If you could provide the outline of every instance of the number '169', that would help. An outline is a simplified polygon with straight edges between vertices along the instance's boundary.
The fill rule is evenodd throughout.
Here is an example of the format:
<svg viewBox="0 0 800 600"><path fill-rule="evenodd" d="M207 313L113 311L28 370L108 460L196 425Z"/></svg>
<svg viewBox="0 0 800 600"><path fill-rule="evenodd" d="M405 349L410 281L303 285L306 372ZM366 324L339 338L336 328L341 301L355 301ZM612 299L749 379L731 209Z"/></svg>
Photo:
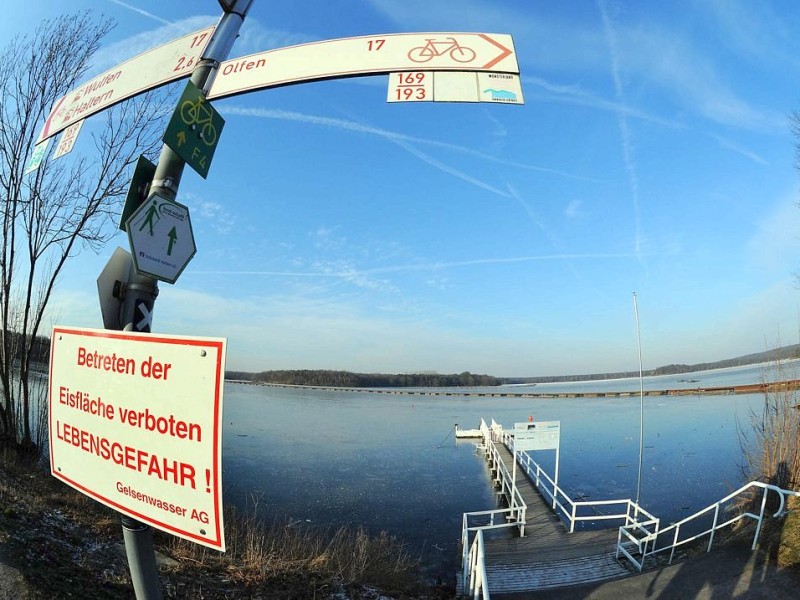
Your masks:
<svg viewBox="0 0 800 600"><path fill-rule="evenodd" d="M395 90L396 100L427 100L427 95L424 85L426 74L423 72L412 72L410 73L397 73L397 86Z"/></svg>

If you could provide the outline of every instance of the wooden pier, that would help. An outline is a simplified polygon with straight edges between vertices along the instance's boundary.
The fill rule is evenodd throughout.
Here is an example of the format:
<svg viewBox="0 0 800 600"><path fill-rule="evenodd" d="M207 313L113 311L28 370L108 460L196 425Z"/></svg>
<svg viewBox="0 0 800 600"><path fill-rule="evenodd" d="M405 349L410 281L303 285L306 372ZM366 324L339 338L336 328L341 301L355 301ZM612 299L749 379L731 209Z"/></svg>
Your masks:
<svg viewBox="0 0 800 600"><path fill-rule="evenodd" d="M780 506L774 517L783 515L787 499L800 496L800 491L784 489L758 481L751 481L718 501L677 522L662 527L659 519L631 499L599 500L572 500L558 484L558 442L551 430L559 427L558 422L542 422L532 436L533 425L516 422L514 430L506 431L493 420L490 428L482 419L480 429L484 442L477 448L484 451L493 479L508 506L463 514L462 531L462 569L456 581L457 595L485 599L509 595L514 598L537 597L532 593L589 584L589 589L605 581L623 578L642 572L646 562L649 569L671 565L676 555L685 557L692 548L710 552L717 532L741 523L754 523L751 549L755 550L766 514L767 494L779 496ZM556 449L556 476L552 479L527 451ZM752 498L753 493L762 499L760 513L745 511L731 516L729 509L743 498ZM592 527L605 522L608 528L583 530L577 525L585 523ZM514 476L514 458L508 447L516 448L517 468ZM648 589L640 597L650 594Z"/></svg>
<svg viewBox="0 0 800 600"><path fill-rule="evenodd" d="M625 577L634 573L615 557L619 523L610 524L604 529L571 532L552 508L552 501L543 496L522 469L517 468L516 487L525 504L524 537L520 537L515 530L506 529L483 530L483 549L486 578L492 597L564 587ZM513 472L513 456L503 443L486 439L486 456L496 484L501 480L501 471L505 471L506 477ZM508 497L508 483L501 485L502 494ZM459 576L457 585L460 596L462 585ZM489 443L497 450L492 452ZM502 460L502 465L493 463Z"/></svg>
<svg viewBox="0 0 800 600"><path fill-rule="evenodd" d="M517 473L516 484L527 505L524 537L490 535L485 537L484 548L487 575L492 596L504 593L532 591L611 579L627 576L632 573L616 559L617 528L569 533L566 527L524 473ZM499 454L508 470L512 470L513 456L502 444L498 444Z"/></svg>

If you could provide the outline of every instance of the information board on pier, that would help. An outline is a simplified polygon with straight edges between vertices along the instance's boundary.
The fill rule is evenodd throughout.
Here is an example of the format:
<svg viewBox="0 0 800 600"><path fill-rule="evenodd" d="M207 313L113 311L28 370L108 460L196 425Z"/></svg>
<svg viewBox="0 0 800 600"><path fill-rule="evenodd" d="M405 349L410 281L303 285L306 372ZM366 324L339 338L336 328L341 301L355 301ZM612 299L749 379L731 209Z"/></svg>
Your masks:
<svg viewBox="0 0 800 600"><path fill-rule="evenodd" d="M90 497L126 515L183 538L224 552L225 546L222 511L221 453L221 424L226 343L224 339L144 334L56 326L52 329L49 381L49 426L51 475Z"/></svg>
<svg viewBox="0 0 800 600"><path fill-rule="evenodd" d="M558 449L560 442L560 421L543 421L539 422L531 422L515 423L514 432L514 451L520 451L539 450Z"/></svg>

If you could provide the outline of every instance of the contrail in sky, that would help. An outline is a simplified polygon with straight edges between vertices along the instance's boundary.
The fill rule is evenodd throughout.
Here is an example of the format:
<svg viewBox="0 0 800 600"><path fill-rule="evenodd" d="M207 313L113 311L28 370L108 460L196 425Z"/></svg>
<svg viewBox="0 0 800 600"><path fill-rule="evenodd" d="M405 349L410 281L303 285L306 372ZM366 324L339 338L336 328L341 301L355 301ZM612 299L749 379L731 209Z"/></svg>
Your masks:
<svg viewBox="0 0 800 600"><path fill-rule="evenodd" d="M510 195L520 204L527 214L530 219L547 239L553 248L558 251L561 250L561 246L560 241L537 215L530 203L525 200L511 184L507 184ZM567 257L566 262L575 279L582 279L571 261Z"/></svg>
<svg viewBox="0 0 800 600"><path fill-rule="evenodd" d="M393 136L385 136L386 139L396 144L411 154L435 168L478 187L500 196L508 198L509 194L453 167L451 167L435 159L416 148L406 141Z"/></svg>
<svg viewBox="0 0 800 600"><path fill-rule="evenodd" d="M164 24L172 24L172 22L162 18L158 16L136 7L126 3L120 0L107 0L110 2L118 5L152 19Z"/></svg>
<svg viewBox="0 0 800 600"><path fill-rule="evenodd" d="M400 140L407 142L433 146L455 151L474 156L489 161L512 167L546 173L571 179L586 181L601 181L595 178L582 176L562 171L501 159L485 153L462 146L434 140L416 137L366 125L350 120L326 117L276 109L268 109L248 108L232 106L223 106L218 109L223 114L302 122L312 124L333 127L354 132L370 134L386 138L396 142Z"/></svg>
<svg viewBox="0 0 800 600"><path fill-rule="evenodd" d="M671 129L692 130L689 126L679 121L666 119L633 107L617 102L613 102L587 92L577 85L572 85L553 83L538 77L526 76L521 78L524 84L534 85L542 89L545 93L537 93L531 90L526 90L526 98L532 99L536 98L578 105L619 114L623 114L632 119L636 119L658 124ZM728 149L761 165L769 164L766 160L758 154L728 139L700 129L699 132L717 141L721 147Z"/></svg>
<svg viewBox="0 0 800 600"><path fill-rule="evenodd" d="M621 135L623 159L628 176L633 203L635 227L634 242L635 253L640 263L643 263L641 252L641 227L639 183L631 133L628 122L623 86L621 80L615 30L607 11L605 0L598 0L598 6L602 17L604 33L608 47L611 61L611 67L617 101L620 107L617 111L617 119Z"/></svg>
<svg viewBox="0 0 800 600"><path fill-rule="evenodd" d="M483 258L461 261L439 262L371 268L360 270L349 269L343 272L303 272L281 271L192 271L193 275L231 275L254 276L282 276L312 278L337 278L352 277L355 272L364 275L370 275L411 271L417 271L445 269L481 265L502 264L559 260L576 260L580 259L597 260L619 259L634 258L630 253L564 253L562 254L539 255L499 258Z"/></svg>
<svg viewBox="0 0 800 600"><path fill-rule="evenodd" d="M525 76L521 78L524 83L537 86L550 94L542 97L549 99L556 99L560 101L625 115L634 118L658 124L673 129L687 129L686 125L678 121L665 119L639 109L617 102L613 102L585 91L579 85L569 85L554 83L538 77L530 76ZM526 97L542 96L532 90L526 90Z"/></svg>
<svg viewBox="0 0 800 600"><path fill-rule="evenodd" d="M353 121L293 113L286 113L282 111L266 111L258 109L234 109L236 114L251 116L283 118L316 124L331 126L355 132L377 135L399 146L424 162L439 170L494 194L508 198L509 194L453 167L447 165L416 148L410 143L414 138L386 130L376 128ZM276 114L264 114L268 112Z"/></svg>

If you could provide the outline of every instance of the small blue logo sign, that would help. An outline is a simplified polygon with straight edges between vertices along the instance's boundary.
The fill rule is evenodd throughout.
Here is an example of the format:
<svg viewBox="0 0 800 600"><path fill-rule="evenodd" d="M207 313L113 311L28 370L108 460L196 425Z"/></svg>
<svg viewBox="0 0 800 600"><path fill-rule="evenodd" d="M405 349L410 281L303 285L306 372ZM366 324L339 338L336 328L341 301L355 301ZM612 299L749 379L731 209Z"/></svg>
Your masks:
<svg viewBox="0 0 800 600"><path fill-rule="evenodd" d="M490 93L491 95L491 99L494 101L510 101L514 102L517 100L517 96L514 92L506 90L498 90L491 88L483 90L483 94Z"/></svg>

